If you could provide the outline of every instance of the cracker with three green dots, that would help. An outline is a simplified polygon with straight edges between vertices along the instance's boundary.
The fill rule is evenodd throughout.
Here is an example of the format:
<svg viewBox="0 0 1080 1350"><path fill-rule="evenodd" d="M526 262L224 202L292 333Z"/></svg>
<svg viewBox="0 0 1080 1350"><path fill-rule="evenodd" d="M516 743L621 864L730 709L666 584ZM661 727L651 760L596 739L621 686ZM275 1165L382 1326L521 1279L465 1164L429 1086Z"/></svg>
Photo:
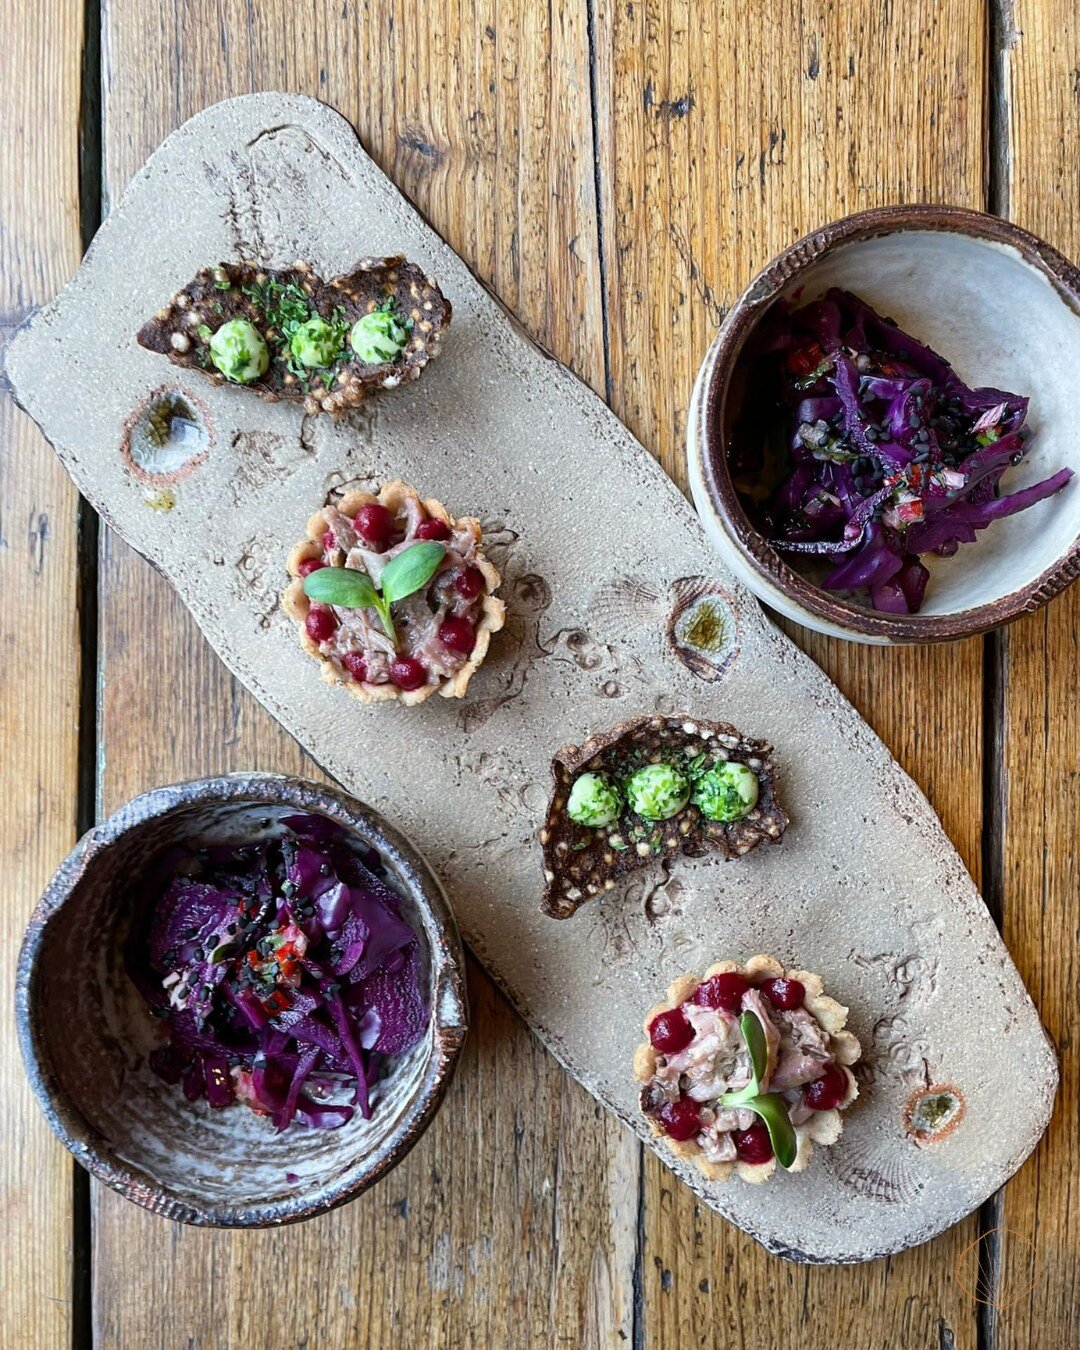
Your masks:
<svg viewBox="0 0 1080 1350"><path fill-rule="evenodd" d="M170 302L142 325L136 337L142 347L166 356L176 366L203 371L213 383L233 382L251 388L267 401L301 401L309 413L327 412L336 417L359 405L371 391L415 380L440 349L442 335L452 316L451 304L421 268L401 257L362 260L351 273L324 283L304 261L282 269L264 268L249 262L225 263L203 268Z"/></svg>
<svg viewBox="0 0 1080 1350"><path fill-rule="evenodd" d="M540 835L546 884L540 907L553 918L568 918L591 897L613 888L622 877L666 857L717 852L727 859L738 858L764 842L779 842L789 821L778 800L771 745L743 735L734 727L687 716L644 716L621 723L579 745L560 748L551 763L555 786ZM724 796L731 800L751 773L756 783L753 800L737 818L710 819L701 807L733 817L735 811L724 811Z"/></svg>

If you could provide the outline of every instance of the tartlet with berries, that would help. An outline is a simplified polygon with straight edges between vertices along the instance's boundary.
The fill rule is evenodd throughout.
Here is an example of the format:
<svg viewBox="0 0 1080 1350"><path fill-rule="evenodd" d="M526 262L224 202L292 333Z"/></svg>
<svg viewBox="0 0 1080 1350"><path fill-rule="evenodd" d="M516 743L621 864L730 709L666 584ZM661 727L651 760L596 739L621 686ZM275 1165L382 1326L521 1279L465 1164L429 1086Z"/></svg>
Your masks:
<svg viewBox="0 0 1080 1350"><path fill-rule="evenodd" d="M504 626L505 606L495 595L501 576L482 551L482 531L476 518L453 518L439 501L420 498L415 489L399 480L383 486L377 495L357 490L315 513L307 522L307 538L291 550L286 565L291 578L283 597L283 609L298 625L302 646L320 663L323 677L364 702L397 699L408 705L419 703L437 692L444 697L461 697L487 652L491 635Z"/></svg>
<svg viewBox="0 0 1080 1350"><path fill-rule="evenodd" d="M667 1001L652 1008L643 1021L647 1040L636 1049L633 1064L634 1078L642 1084L640 1105L654 1133L664 1138L674 1154L693 1163L709 1180L723 1181L734 1173L750 1183L766 1181L779 1165L794 1173L806 1167L815 1147L833 1145L842 1133L842 1113L859 1095L852 1067L861 1057L860 1043L846 1027L848 1009L824 994L821 976L801 970L786 971L772 956L756 955L742 965L727 960L711 966L703 976L683 975L670 984Z"/></svg>

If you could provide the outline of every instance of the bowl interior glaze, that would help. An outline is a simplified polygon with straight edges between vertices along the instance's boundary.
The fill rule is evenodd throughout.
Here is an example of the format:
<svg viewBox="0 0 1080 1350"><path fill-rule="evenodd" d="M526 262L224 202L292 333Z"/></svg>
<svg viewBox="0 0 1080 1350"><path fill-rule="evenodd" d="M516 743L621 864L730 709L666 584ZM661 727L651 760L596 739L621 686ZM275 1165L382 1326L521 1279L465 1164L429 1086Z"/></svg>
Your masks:
<svg viewBox="0 0 1080 1350"><path fill-rule="evenodd" d="M1075 271L1047 247L1002 222L970 213L934 208L896 208L851 218L825 230L825 246L782 267L786 254L758 280L777 270L777 285L754 284L736 307L738 339L722 334L710 358L714 363L706 396L705 472L729 533L762 573L808 611L855 630L878 629L883 636L902 641L957 636L991 627L1035 606L1075 576L1080 535L1080 436L1074 434L1080 400L1080 314ZM991 525L951 558L924 557L931 574L923 609L915 616L879 615L857 596L821 591L814 583L823 569L775 552L753 527L728 478L726 460L734 422L740 414L741 355L758 324L780 303L806 304L833 286L850 290L948 359L970 386L995 386L1031 397L1027 424L1034 435L1024 462L1006 472L1001 489L1007 494L1070 466L1078 476L1053 498ZM976 232L984 220L988 234Z"/></svg>
<svg viewBox="0 0 1080 1350"><path fill-rule="evenodd" d="M408 844L363 808L330 790L285 779L266 779L270 789L260 795L247 778L242 800L221 800L215 787L231 780L183 785L138 798L85 839L56 876L30 924L18 972L20 1030L31 1078L53 1126L84 1165L133 1200L176 1219L215 1225L252 1226L308 1217L356 1195L402 1157L437 1107L466 1028L460 945L440 886ZM403 897L402 914L418 934L423 954L423 976L434 1013L427 1034L411 1051L387 1064L370 1122L358 1116L337 1130L290 1129L277 1135L267 1120L240 1106L214 1111L203 1100L192 1104L148 1067L149 1052L161 1042L160 1030L126 972L123 951L141 895L138 880L149 862L171 843L241 843L273 833L282 817L300 811L328 815L349 826L361 843L379 848L391 884Z"/></svg>

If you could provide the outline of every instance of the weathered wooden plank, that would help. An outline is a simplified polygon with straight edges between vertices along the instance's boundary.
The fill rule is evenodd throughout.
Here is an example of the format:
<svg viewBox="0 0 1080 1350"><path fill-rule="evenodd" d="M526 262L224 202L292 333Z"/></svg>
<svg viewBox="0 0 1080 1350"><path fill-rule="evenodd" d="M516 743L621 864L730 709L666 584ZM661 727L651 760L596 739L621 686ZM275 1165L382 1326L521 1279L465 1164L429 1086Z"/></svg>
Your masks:
<svg viewBox="0 0 1080 1350"><path fill-rule="evenodd" d="M1076 913L1080 882L1076 827L1080 812L1080 727L1078 666L1080 626L1080 592L1074 587L1045 610L1010 627L1003 639L1003 763L1005 814L1002 900L1004 937L1059 1049L1062 1076L1055 1117L1034 1158L1003 1191L1002 1222L1011 1231L1002 1241L995 1344L1003 1348L1076 1343L1080 1330L1080 1197L1076 1165L1076 1124L1080 1107L1080 1073L1073 1048L1080 1011L1080 957ZM1064 0L1023 0L999 7L1003 23L998 32L1006 174L1000 186L1009 218L1040 234L1075 260L1080 254L1080 181L1077 176L1076 147L1080 130L1080 25L1075 7ZM1030 1291L1025 1278L1031 1244L1036 1248L1039 1274Z"/></svg>
<svg viewBox="0 0 1080 1350"><path fill-rule="evenodd" d="M598 132L614 408L682 483L686 407L696 368L726 308L757 269L799 234L843 213L892 201L935 200L982 206L983 5L972 0L946 7L929 3L749 6L733 0L599 0L596 20ZM831 1346L975 1344L975 1307L952 1283L952 1263L977 1232L974 1218L922 1249L871 1268L788 1270L706 1211L651 1157L645 1165L644 1337L648 1345L788 1346L809 1338ZM881 651L820 639L792 625L789 631L832 675L928 794L969 866L978 875L981 822L981 645L977 642L933 650Z"/></svg>
<svg viewBox="0 0 1080 1350"><path fill-rule="evenodd" d="M0 739L5 747L7 792L0 820L0 913L3 917L0 962L0 1096L3 1103L3 1148L0 1152L0 1212L4 1236L3 1276L0 1280L0 1345L15 1347L61 1346L69 1342L72 1322L72 1163L48 1130L25 1081L11 1012L16 951L30 908L56 865L73 844L76 832L80 655L76 604L78 589L75 491L32 422L16 409L0 380L0 589L6 599L0 619L0 642L4 671L0 687ZM49 299L77 266L80 254L78 127L83 7L81 0L45 0L23 12L7 6L0 27L0 341L34 306Z"/></svg>
<svg viewBox="0 0 1080 1350"><path fill-rule="evenodd" d="M95 1195L95 1321L100 1345L179 1344L318 1345L466 1344L622 1343L630 1334L639 1150L537 1046L478 968L471 971L474 1033L446 1108L408 1161L372 1194L334 1215L284 1233L223 1235L172 1228L98 1189ZM541 340L597 387L603 387L603 351L590 121L587 34L583 6L407 3L293 5L192 2L177 10L137 0L108 0L106 7L106 156L109 190L115 195L164 134L207 102L257 88L288 87L318 95L354 120L370 152ZM101 598L105 807L154 782L245 765L314 773L291 742L218 665L171 591L115 539L107 541ZM164 658L173 718L163 724L157 666ZM143 1256L136 1271L125 1257L135 1250Z"/></svg>

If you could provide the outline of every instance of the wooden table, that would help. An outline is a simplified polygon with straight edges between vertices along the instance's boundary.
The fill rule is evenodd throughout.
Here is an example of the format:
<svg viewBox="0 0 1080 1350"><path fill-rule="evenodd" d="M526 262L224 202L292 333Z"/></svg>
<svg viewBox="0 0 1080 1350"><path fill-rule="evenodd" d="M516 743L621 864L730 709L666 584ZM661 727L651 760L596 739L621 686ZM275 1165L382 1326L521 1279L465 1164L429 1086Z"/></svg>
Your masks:
<svg viewBox="0 0 1080 1350"><path fill-rule="evenodd" d="M70 277L101 216L162 137L199 108L228 95L269 88L304 91L332 103L354 122L367 149L537 338L595 387L681 483L686 405L695 368L727 306L759 265L805 230L847 211L897 201L949 202L1000 212L1080 255L1080 14L1067 0L825 0L100 0L6 0L0 34L0 326L11 328ZM984 1210L925 1247L874 1265L833 1269L785 1265L705 1209L542 1051L480 970L470 970L475 1027L449 1102L416 1151L380 1187L341 1212L281 1233L207 1233L165 1223L88 1180L49 1134L24 1083L10 1015L2 1020L0 1347L263 1347L624 1345L658 1347L1066 1347L1080 1344L1080 1202L1076 1174L1078 966L1076 826L1080 796L1077 655L1080 588L1002 634L935 649L877 651L792 632L855 702L928 794L981 886L1062 1055L1063 1084L1053 1125L1031 1161ZM318 775L317 768L224 671L167 585L91 516L30 422L1 396L0 556L5 809L0 818L3 900L3 1008L10 1009L14 954L25 917L52 869L93 817L154 783L250 767ZM1023 1241L1035 1242L1041 1269L1034 1289L1000 1310L976 1303L953 1278L961 1253L980 1240L999 1295L1021 1278Z"/></svg>

